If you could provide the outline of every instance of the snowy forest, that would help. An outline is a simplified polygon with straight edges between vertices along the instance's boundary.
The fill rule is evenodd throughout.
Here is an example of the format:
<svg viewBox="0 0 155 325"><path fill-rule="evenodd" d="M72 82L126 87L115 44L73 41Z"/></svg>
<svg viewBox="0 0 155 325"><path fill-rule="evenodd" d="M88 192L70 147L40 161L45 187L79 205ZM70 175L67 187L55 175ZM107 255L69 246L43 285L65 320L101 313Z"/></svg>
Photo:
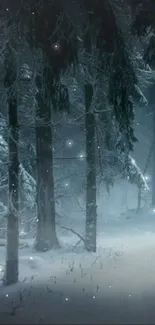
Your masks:
<svg viewBox="0 0 155 325"><path fill-rule="evenodd" d="M119 324L155 324L155 314L151 299L155 285L153 273L155 263L155 76L155 0L0 0L0 174L0 324L26 323L59 324ZM37 298L36 288L45 286L46 292L45 297L47 304ZM71 295L82 301L78 307L72 297L72 312L70 303ZM99 312L100 300L104 296L106 302ZM32 299L24 295L31 290ZM134 309L136 295L140 297ZM60 292L60 301L55 297ZM32 291L32 279L35 289ZM116 295L120 299L116 304Z"/></svg>

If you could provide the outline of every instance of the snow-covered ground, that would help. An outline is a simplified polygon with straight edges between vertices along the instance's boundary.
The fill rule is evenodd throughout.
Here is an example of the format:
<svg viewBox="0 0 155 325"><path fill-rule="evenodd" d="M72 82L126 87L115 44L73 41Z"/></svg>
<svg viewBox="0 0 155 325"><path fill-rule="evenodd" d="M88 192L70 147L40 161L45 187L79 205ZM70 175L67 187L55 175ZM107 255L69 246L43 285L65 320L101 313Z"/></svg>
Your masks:
<svg viewBox="0 0 155 325"><path fill-rule="evenodd" d="M137 221L126 220L126 227L119 226L119 223L112 228L110 226L98 235L98 250L96 254L91 254L84 252L82 246L72 250L78 238L68 232L62 232L61 239L62 248L60 250L39 254L34 251L33 247L20 249L20 280L19 284L8 287L1 286L0 291L0 324L72 324L155 324L155 234L154 219L144 220L140 223L137 215ZM5 251L4 247L0 247L0 264L4 265L5 257Z"/></svg>

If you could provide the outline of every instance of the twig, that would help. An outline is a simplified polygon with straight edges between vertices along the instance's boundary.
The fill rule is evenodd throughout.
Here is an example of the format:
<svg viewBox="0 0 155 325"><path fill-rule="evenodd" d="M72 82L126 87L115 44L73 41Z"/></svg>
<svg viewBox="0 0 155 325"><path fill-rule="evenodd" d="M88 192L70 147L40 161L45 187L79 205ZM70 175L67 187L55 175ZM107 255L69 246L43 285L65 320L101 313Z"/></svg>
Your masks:
<svg viewBox="0 0 155 325"><path fill-rule="evenodd" d="M17 305L13 306L12 305L12 309L10 313L11 316L15 316L16 314L16 312L19 308L24 307L23 300L22 299L24 298L19 298L21 299L19 303Z"/></svg>
<svg viewBox="0 0 155 325"><path fill-rule="evenodd" d="M62 226L59 226L63 229L67 229L66 230L70 231L78 236L82 242L83 241L85 244L85 240L81 235L71 228L66 227Z"/></svg>
<svg viewBox="0 0 155 325"><path fill-rule="evenodd" d="M80 243L81 241L81 239L80 239L73 248L72 250L73 252Z"/></svg>

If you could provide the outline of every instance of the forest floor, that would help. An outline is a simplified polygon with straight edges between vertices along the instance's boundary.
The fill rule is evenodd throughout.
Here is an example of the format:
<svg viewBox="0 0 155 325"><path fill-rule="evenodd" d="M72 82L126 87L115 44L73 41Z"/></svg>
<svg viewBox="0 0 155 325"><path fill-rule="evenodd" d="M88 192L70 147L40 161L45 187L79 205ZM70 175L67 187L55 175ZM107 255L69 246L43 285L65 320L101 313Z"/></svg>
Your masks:
<svg viewBox="0 0 155 325"><path fill-rule="evenodd" d="M2 285L0 288L0 324L155 324L155 241L154 220L153 223L143 225L139 228L138 224L133 226L128 224L129 231L122 232L121 227L116 227L106 234L101 232L98 236L98 250L96 254L90 254L83 251L83 247L78 247L73 252L73 248L78 239L74 236L68 234L61 236L61 243L63 248L57 251L51 251L47 253L36 253L31 245L33 241L29 241L30 248L20 249L20 282L16 285L6 287ZM5 248L0 246L0 264L5 265Z"/></svg>

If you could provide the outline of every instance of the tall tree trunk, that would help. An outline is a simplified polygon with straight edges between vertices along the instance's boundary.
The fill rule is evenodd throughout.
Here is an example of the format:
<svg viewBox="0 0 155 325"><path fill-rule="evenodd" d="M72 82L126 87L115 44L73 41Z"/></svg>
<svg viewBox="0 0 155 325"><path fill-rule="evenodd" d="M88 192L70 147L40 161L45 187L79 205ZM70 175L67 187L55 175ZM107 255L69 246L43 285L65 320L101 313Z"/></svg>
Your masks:
<svg viewBox="0 0 155 325"><path fill-rule="evenodd" d="M37 99L38 106L36 109L36 146L37 168L37 198L36 196L37 204L37 217L38 221L37 224L36 249L40 251L45 251L49 249L59 247L59 244L56 233L56 223L55 219L56 215L55 208L54 187L53 166L52 134L51 111L51 107L48 94L47 93L43 95L41 90L42 86L42 81L39 76L36 79L36 84L38 88Z"/></svg>
<svg viewBox="0 0 155 325"><path fill-rule="evenodd" d="M5 280L7 285L15 283L18 281L18 257L19 235L18 215L19 213L19 158L18 153L19 129L18 122L17 99L17 95L16 91L10 83L11 90L9 94L8 106L9 132L8 146L9 156L9 165L8 170L9 176L8 174L9 180L9 209L7 221L7 246L6 263Z"/></svg>
<svg viewBox="0 0 155 325"><path fill-rule="evenodd" d="M92 103L93 92L93 88L91 84L85 84L85 118L86 140L86 155L87 167L87 171L86 198L86 216L85 239L85 249L89 251L96 252L96 232L97 216L96 193L96 176L95 141L95 118L94 113L90 111L91 101Z"/></svg>
<svg viewBox="0 0 155 325"><path fill-rule="evenodd" d="M154 116L153 114L153 145L154 143L153 147L152 162L152 208L155 209L155 114L153 111Z"/></svg>

